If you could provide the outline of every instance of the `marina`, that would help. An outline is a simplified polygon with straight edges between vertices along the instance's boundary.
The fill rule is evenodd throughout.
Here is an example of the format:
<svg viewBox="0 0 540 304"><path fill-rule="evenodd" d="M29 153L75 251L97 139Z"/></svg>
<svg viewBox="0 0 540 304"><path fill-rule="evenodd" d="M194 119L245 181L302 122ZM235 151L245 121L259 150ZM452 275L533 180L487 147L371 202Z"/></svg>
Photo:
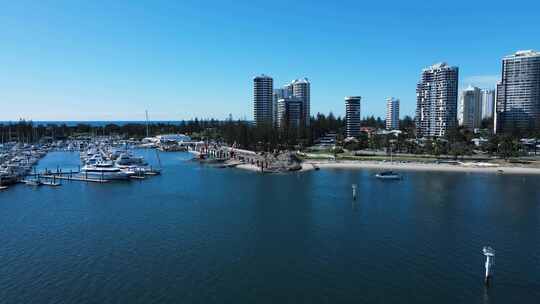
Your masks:
<svg viewBox="0 0 540 304"><path fill-rule="evenodd" d="M0 152L0 185L4 191L8 185L20 183L35 187L42 185L56 187L61 185L60 180L91 182L96 183L105 183L118 180L143 179L147 176L153 176L161 174L161 168L150 166L142 157L133 155L132 149L137 147L130 142L107 137L94 139L61 141L50 144L38 144L34 145L15 143L2 144ZM45 167L40 171L36 170L40 159L44 157L51 151L68 151L80 153L80 163L76 169L63 170L56 165L56 171Z"/></svg>
<svg viewBox="0 0 540 304"><path fill-rule="evenodd" d="M505 7L486 1L453 1L449 3L422 1L369 2L353 1L140 1L7 1L2 4L0 61L3 69L0 120L0 304L228 304L394 304L465 304L540 303L540 17L540 1Z"/></svg>

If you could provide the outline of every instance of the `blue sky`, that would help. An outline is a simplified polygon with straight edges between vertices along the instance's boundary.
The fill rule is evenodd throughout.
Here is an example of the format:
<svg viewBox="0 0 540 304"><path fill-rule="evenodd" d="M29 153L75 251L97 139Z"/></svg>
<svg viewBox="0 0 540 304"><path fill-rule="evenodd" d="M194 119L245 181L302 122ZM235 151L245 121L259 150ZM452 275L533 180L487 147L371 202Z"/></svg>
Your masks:
<svg viewBox="0 0 540 304"><path fill-rule="evenodd" d="M119 1L0 1L0 120L14 120L22 117L35 120L143 120L145 108L153 120L177 120L195 117L224 119L231 113L236 118L252 118L252 77L263 72L274 77L275 87L299 77L307 77L312 81L311 112L343 114L343 96L363 95L362 115L385 115L385 97L396 96L402 100L402 115L414 113L416 83L423 68L441 60L460 67L461 87L470 84L493 88L500 72L501 57L521 49L540 49L540 2L520 0L520 5L503 5L486 1L380 1L365 3L358 1Z"/></svg>

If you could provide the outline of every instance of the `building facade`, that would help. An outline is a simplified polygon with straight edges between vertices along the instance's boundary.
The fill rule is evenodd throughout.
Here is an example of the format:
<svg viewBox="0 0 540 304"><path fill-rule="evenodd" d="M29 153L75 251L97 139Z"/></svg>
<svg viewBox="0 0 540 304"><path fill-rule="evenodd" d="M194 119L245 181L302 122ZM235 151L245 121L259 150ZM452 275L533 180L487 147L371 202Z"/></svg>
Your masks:
<svg viewBox="0 0 540 304"><path fill-rule="evenodd" d="M298 79L294 80L291 84L285 87L285 88L289 94L292 89L292 96L293 96L302 100L302 121L305 126L309 126L310 122L310 81L306 78Z"/></svg>
<svg viewBox="0 0 540 304"><path fill-rule="evenodd" d="M360 126L361 96L351 96L349 97L345 97L345 103L346 125L346 137L359 137L360 133Z"/></svg>
<svg viewBox="0 0 540 304"><path fill-rule="evenodd" d="M519 131L525 131L540 130L540 52L529 50L527 51L519 51L512 55L504 57L502 61L502 71L501 80L497 85L495 129L495 133L501 133Z"/></svg>
<svg viewBox="0 0 540 304"><path fill-rule="evenodd" d="M464 127L468 129L473 130L481 127L482 117L482 91L476 87L470 86L461 92L460 104L459 117L460 124Z"/></svg>
<svg viewBox="0 0 540 304"><path fill-rule="evenodd" d="M289 128L299 128L302 122L303 102L301 98L293 97L279 99L277 103L277 127L282 129Z"/></svg>
<svg viewBox="0 0 540 304"><path fill-rule="evenodd" d="M441 137L446 136L449 130L457 127L457 110L458 88L458 75L459 71L458 67L450 66L445 63L438 63L423 70L420 81L417 86L417 97L416 120L417 136L422 137Z"/></svg>
<svg viewBox="0 0 540 304"><path fill-rule="evenodd" d="M292 92L290 95L288 91L288 90L285 86L284 88L280 88L276 89L273 90L273 123L274 127L279 127L278 103L280 99L283 99L292 97Z"/></svg>
<svg viewBox="0 0 540 304"><path fill-rule="evenodd" d="M270 76L262 75L254 78L253 81L254 87L253 85L254 121L257 126L268 125L272 126L273 122L273 80Z"/></svg>
<svg viewBox="0 0 540 304"><path fill-rule="evenodd" d="M482 119L489 119L493 118L494 114L495 98L495 90L491 89L483 89L482 92Z"/></svg>
<svg viewBox="0 0 540 304"><path fill-rule="evenodd" d="M386 129L389 130L399 130L399 114L400 100L396 98L390 96L387 100L387 104L386 125Z"/></svg>

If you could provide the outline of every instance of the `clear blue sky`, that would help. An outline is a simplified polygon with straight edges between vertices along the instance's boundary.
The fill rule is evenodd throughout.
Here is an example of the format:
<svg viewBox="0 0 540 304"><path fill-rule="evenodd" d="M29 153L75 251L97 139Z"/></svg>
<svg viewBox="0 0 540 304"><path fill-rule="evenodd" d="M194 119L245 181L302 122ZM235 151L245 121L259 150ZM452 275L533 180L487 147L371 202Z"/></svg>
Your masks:
<svg viewBox="0 0 540 304"><path fill-rule="evenodd" d="M14 120L21 117L36 120L143 120L145 108L153 120L176 120L197 117L222 119L228 116L252 118L252 77L261 73L272 75L277 86L304 75L312 81L311 113L332 111L340 116L343 112L343 97L347 95L363 95L362 115L385 115L385 97L396 96L402 100L402 115L415 113L415 86L422 68L441 60L460 67L461 87L470 84L493 88L499 75L501 57L520 49L540 49L540 1L499 4L492 1L397 1L232 1L59 1L0 1L0 120Z"/></svg>

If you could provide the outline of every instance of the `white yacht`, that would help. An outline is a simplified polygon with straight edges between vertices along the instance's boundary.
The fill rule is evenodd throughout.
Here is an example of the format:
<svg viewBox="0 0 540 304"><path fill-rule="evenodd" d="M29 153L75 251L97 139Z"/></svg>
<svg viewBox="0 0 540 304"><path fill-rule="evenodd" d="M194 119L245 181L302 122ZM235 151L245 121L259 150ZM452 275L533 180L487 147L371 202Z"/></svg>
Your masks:
<svg viewBox="0 0 540 304"><path fill-rule="evenodd" d="M128 153L121 153L116 160L116 165L119 166L146 166L147 164L143 157L134 156Z"/></svg>
<svg viewBox="0 0 540 304"><path fill-rule="evenodd" d="M109 180L122 180L129 179L130 176L135 174L135 172L128 170L123 169L116 167L113 163L109 161L110 162L100 162L93 164L88 164L81 168L81 174L90 178Z"/></svg>

